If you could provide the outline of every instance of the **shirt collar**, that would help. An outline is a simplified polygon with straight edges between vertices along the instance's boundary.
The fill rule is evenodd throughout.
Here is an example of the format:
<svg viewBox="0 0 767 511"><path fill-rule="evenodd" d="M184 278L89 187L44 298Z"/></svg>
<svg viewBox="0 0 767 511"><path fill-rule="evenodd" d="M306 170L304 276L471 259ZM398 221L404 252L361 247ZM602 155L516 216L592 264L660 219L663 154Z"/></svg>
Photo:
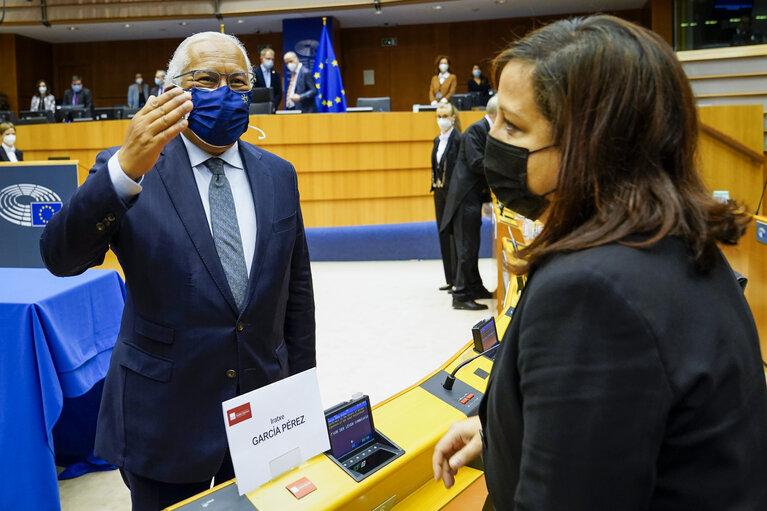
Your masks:
<svg viewBox="0 0 767 511"><path fill-rule="evenodd" d="M443 133L439 133L441 134L439 136L440 140L445 140L449 138L453 130L453 127L450 128L450 129Z"/></svg>
<svg viewBox="0 0 767 511"><path fill-rule="evenodd" d="M442 78L446 79L450 75L449 71L444 73L439 73L439 77Z"/></svg>
<svg viewBox="0 0 767 511"><path fill-rule="evenodd" d="M235 141L234 145L218 156L212 155L204 151L197 146L182 133L182 140L186 148L190 161L192 167L196 167L202 164L210 158L217 157L221 159L233 168L244 169L241 157L238 148L239 141Z"/></svg>
<svg viewBox="0 0 767 511"><path fill-rule="evenodd" d="M490 128L492 128L493 124L492 120L490 118L488 115L485 115L484 118L487 122Z"/></svg>

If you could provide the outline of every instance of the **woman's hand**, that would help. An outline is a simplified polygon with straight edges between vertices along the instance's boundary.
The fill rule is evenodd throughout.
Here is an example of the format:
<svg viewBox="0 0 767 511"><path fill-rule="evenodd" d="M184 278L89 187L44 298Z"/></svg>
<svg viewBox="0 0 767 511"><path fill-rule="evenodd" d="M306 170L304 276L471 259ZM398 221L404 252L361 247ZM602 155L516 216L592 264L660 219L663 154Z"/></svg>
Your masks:
<svg viewBox="0 0 767 511"><path fill-rule="evenodd" d="M452 487L455 481L454 477L458 470L481 454L482 450L482 443L480 434L481 424L478 417L474 416L459 422L453 423L435 447L432 461L435 481L441 478L446 488Z"/></svg>

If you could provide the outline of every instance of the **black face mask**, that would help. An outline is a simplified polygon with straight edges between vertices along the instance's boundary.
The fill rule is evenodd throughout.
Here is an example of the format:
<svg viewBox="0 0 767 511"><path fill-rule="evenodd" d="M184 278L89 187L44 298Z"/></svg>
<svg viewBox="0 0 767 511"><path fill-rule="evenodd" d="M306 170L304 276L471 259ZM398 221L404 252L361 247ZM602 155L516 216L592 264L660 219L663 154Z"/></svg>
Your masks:
<svg viewBox="0 0 767 511"><path fill-rule="evenodd" d="M529 155L553 146L553 144L531 151L527 149L502 142L488 135L487 140L484 162L486 178L489 186L498 199L504 206L529 219L536 220L545 210L549 204L549 200L544 196L536 195L529 190L526 183L527 169L527 162ZM547 195L555 190L551 190Z"/></svg>

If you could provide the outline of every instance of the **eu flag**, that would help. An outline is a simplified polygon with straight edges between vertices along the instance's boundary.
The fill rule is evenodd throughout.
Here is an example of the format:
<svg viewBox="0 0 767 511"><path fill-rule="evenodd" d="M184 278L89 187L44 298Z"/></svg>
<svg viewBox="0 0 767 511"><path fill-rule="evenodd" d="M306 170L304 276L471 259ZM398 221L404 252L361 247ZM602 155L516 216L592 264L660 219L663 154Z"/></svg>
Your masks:
<svg viewBox="0 0 767 511"><path fill-rule="evenodd" d="M52 216L62 208L62 202L30 202L32 219L31 217L32 226L45 226L50 220Z"/></svg>
<svg viewBox="0 0 767 511"><path fill-rule="evenodd" d="M314 64L313 75L318 93L315 100L318 112L346 112L347 105L339 67L336 59L331 40L328 34L325 17L323 20L323 25L321 37Z"/></svg>

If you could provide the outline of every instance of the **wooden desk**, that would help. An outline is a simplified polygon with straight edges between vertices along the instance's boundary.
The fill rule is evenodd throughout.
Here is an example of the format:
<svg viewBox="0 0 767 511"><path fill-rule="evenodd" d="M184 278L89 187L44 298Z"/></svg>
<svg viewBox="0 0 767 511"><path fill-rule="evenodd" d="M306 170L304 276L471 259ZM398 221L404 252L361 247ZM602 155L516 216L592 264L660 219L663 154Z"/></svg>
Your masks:
<svg viewBox="0 0 767 511"><path fill-rule="evenodd" d="M433 140L438 134L434 113L391 112L387 113L367 113L251 116L250 124L263 130L268 138L258 141L258 131L249 129L242 139L283 157L296 166L306 227L398 223L435 220L433 200L429 191ZM80 161L79 173L80 183L84 180L98 153L105 148L121 145L129 120L60 124L29 125L17 127L18 144L24 151L26 160L45 160L51 156L67 156ZM465 127L482 118L483 112L460 112L461 123Z"/></svg>

